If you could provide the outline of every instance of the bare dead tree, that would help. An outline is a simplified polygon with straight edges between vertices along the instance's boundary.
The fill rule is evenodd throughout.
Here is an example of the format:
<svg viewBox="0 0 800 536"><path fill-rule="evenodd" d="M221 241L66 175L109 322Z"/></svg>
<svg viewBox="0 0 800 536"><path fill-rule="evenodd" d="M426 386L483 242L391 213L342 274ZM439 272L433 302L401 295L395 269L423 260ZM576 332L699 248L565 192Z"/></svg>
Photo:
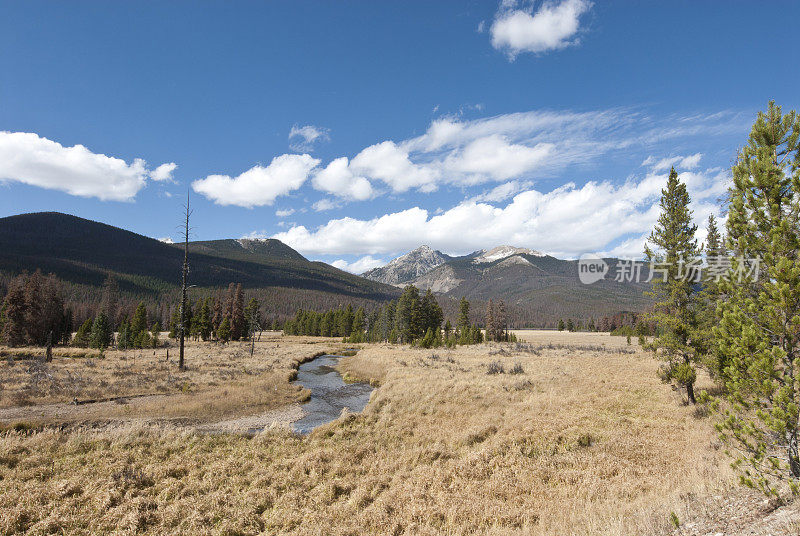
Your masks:
<svg viewBox="0 0 800 536"><path fill-rule="evenodd" d="M188 273L189 274L188 254L189 232L189 220L191 214L189 196L189 192L187 189L187 199L185 207L184 247L184 260L182 274L182 296L180 310L180 320L179 333L180 339L179 362L179 369L184 371L185 367L184 351L185 337L185 313L187 305Z"/></svg>

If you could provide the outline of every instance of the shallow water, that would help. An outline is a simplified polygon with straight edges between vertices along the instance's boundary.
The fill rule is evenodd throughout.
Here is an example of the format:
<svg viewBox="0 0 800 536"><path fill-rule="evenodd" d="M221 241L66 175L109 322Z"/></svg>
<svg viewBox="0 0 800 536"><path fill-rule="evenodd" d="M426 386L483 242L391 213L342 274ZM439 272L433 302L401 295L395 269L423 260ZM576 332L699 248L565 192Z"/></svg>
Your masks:
<svg viewBox="0 0 800 536"><path fill-rule="evenodd" d="M360 382L354 383L345 383L340 373L334 369L341 356L323 355L300 365L295 382L311 391L311 399L302 406L305 416L292 424L294 430L299 433L306 434L312 431L316 427L336 419L341 415L342 409L346 407L352 412L361 412L369 401L370 395L374 388L367 383Z"/></svg>

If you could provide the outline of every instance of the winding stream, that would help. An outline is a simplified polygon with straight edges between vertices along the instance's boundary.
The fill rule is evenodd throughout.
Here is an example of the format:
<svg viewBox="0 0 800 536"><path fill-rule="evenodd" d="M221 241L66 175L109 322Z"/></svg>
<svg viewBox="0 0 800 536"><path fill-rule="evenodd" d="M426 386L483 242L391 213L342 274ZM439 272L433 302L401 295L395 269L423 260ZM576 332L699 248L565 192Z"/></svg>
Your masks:
<svg viewBox="0 0 800 536"><path fill-rule="evenodd" d="M316 427L336 419L341 415L342 409L346 407L352 412L361 412L368 402L374 388L367 383L362 382L352 383L345 383L341 374L334 368L342 356L324 355L300 365L297 378L294 382L311 391L310 400L302 406L304 416L293 423L293 428L297 433L306 434L312 431Z"/></svg>

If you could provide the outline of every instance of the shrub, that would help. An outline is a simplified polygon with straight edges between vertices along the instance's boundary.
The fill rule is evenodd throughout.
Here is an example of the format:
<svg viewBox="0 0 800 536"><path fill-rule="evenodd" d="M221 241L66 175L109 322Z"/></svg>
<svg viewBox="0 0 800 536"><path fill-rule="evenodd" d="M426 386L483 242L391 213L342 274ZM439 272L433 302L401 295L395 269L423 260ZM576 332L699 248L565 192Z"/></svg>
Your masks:
<svg viewBox="0 0 800 536"><path fill-rule="evenodd" d="M500 361L494 361L489 363L487 369L487 374L491 375L498 374L503 374L505 371L503 366Z"/></svg>

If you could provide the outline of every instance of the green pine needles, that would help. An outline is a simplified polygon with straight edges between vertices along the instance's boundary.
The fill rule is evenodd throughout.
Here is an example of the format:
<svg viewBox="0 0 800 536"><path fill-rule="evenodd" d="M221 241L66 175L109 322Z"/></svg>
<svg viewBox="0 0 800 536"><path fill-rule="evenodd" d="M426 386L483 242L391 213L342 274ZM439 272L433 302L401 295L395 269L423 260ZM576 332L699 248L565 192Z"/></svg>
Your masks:
<svg viewBox="0 0 800 536"><path fill-rule="evenodd" d="M799 364L800 352L800 210L800 153L798 149L800 121L794 111L784 115L780 107L770 102L768 110L759 114L745 147L740 151L734 168L727 225L727 246L732 252L731 279L721 281L717 325L714 331L715 351L723 358L721 374L725 393L712 401L712 407L724 417L717 427L735 460L733 465L740 471L742 483L773 495L778 493L776 480L786 482L794 494L800 491L800 454L798 450L798 419L800 412Z"/></svg>

